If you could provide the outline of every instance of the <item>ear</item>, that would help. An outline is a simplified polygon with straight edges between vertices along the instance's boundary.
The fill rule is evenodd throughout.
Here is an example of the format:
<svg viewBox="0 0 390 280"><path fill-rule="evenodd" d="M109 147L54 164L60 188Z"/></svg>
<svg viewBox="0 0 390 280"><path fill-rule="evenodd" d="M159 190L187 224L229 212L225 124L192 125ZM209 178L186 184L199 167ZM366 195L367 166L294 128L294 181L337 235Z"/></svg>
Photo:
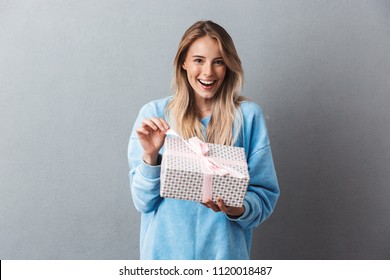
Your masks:
<svg viewBox="0 0 390 280"><path fill-rule="evenodd" d="M185 62L183 62L182 67L184 70L187 70Z"/></svg>

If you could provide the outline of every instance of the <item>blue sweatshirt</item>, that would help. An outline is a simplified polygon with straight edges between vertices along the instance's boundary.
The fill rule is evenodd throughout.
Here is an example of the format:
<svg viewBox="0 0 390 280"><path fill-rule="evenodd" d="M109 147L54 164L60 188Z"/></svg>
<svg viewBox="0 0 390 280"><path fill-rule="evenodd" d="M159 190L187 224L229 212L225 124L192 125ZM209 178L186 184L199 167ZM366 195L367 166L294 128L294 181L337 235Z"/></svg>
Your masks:
<svg viewBox="0 0 390 280"><path fill-rule="evenodd" d="M128 159L131 170L129 174L132 196L135 207L141 214L140 251L140 259L249 259L252 235L252 230L269 217L273 210L279 195L279 189L264 118L261 108L253 102L245 101L240 106L243 116L243 126L235 146L244 147L248 164L250 179L247 193L244 200L245 212L238 218L232 218L222 212L215 212L198 202L166 198L160 197L160 175L161 165L151 166L145 163L142 159L143 150L139 141L135 128L141 126L142 119L154 116L164 118L165 108L170 99L166 98L145 104L140 111L130 137L128 149ZM201 120L204 126L208 124L210 117ZM164 148L163 146L159 154L162 155Z"/></svg>

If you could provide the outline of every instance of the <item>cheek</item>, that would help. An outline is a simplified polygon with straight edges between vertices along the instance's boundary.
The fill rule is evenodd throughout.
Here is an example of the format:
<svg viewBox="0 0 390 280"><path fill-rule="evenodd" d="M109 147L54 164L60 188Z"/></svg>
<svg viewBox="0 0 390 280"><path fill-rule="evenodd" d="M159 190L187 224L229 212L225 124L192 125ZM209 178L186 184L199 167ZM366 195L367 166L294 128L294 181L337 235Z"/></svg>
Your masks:
<svg viewBox="0 0 390 280"><path fill-rule="evenodd" d="M187 77L188 81L192 82L192 81L194 78L194 76L192 72L188 71L187 72Z"/></svg>
<svg viewBox="0 0 390 280"><path fill-rule="evenodd" d="M226 68L220 69L220 72L218 74L218 75L220 79L220 80L224 80L224 79L226 75Z"/></svg>
<svg viewBox="0 0 390 280"><path fill-rule="evenodd" d="M187 75L188 79L193 79L197 78L197 77L199 74L199 72L197 68L195 67L190 67L188 68L187 69Z"/></svg>
<svg viewBox="0 0 390 280"><path fill-rule="evenodd" d="M190 69L187 69L186 74L187 80L188 82L191 87L194 87L197 79L196 80L196 76L194 76L194 73L189 70Z"/></svg>

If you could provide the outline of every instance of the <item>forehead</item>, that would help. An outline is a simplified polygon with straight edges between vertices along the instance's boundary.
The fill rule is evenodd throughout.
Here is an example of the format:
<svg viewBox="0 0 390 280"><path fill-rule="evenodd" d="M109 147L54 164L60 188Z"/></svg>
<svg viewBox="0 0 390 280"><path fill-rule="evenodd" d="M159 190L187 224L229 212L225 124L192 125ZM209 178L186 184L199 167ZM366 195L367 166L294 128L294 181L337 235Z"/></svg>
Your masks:
<svg viewBox="0 0 390 280"><path fill-rule="evenodd" d="M197 55L202 56L207 58L211 58L222 57L218 42L217 40L212 38L209 36L204 36L194 41L190 47L188 51L188 56L195 56Z"/></svg>

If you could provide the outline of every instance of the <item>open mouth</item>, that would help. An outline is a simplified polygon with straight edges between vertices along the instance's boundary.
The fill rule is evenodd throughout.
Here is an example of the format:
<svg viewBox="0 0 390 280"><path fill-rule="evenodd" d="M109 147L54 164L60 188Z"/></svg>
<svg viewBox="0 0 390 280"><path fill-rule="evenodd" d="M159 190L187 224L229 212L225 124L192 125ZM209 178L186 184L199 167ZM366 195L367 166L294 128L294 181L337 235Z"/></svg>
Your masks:
<svg viewBox="0 0 390 280"><path fill-rule="evenodd" d="M208 87L213 86L216 82L216 80L213 80L211 81L198 79L199 83L206 87Z"/></svg>

